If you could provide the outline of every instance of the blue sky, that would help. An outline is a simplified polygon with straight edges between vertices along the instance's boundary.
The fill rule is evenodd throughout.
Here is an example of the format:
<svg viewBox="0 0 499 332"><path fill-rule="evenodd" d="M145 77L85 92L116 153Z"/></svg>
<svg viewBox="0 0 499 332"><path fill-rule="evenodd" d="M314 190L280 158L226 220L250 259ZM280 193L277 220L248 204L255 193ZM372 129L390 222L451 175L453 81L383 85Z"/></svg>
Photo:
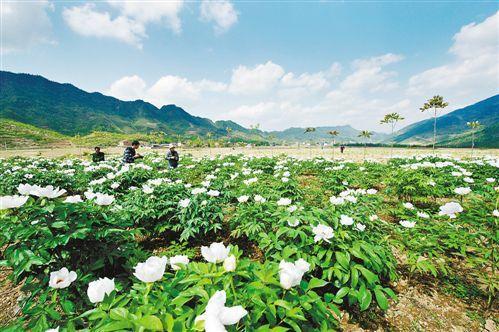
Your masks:
<svg viewBox="0 0 499 332"><path fill-rule="evenodd" d="M442 94L451 103L447 112L495 94L499 89L499 67L497 63L499 44L499 2L261 2L224 0L195 2L163 1L135 2L36 1L24 2L2 1L2 70L38 74L59 82L68 82L88 91L97 91L126 100L144 99L158 106L173 103L183 107L192 114L217 119L231 119L247 126L259 123L263 129L281 129L291 126L307 126L349 124L359 129L387 130L378 124L384 113L397 111L407 118L403 125L428 117L417 110L424 100L435 94Z"/></svg>

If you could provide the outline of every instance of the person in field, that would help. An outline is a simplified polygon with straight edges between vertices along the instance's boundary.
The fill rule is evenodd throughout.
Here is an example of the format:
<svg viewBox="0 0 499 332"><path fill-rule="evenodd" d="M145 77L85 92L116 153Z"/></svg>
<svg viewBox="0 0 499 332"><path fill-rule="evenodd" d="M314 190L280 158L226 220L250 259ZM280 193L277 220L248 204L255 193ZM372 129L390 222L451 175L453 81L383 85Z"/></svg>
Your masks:
<svg viewBox="0 0 499 332"><path fill-rule="evenodd" d="M136 152L136 151L140 146L140 142L136 140L134 140L131 145L124 150L123 159L123 163L133 163L137 159L143 158L144 157Z"/></svg>
<svg viewBox="0 0 499 332"><path fill-rule="evenodd" d="M170 145L169 151L167 152L166 159L168 160L170 168L177 168L178 166L179 159L179 155L177 151L176 152L175 147L172 143L172 145Z"/></svg>
<svg viewBox="0 0 499 332"><path fill-rule="evenodd" d="M91 155L92 157L92 161L96 163L102 162L105 161L105 155L101 150L99 146L96 146L94 149L95 152Z"/></svg>
<svg viewBox="0 0 499 332"><path fill-rule="evenodd" d="M345 148L345 147L346 146L342 145L340 147L340 151L343 155Z"/></svg>

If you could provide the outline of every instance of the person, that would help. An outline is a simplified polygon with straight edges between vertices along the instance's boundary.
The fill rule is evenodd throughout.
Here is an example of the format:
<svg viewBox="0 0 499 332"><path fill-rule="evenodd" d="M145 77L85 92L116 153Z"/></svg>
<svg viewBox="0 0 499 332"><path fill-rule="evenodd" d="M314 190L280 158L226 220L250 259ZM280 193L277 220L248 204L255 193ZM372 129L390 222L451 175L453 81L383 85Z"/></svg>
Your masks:
<svg viewBox="0 0 499 332"><path fill-rule="evenodd" d="M135 140L133 140L131 145L124 150L123 161L123 163L135 163L133 162L137 159L142 158L144 157L137 153L136 154L136 149L138 149L140 145L139 141Z"/></svg>
<svg viewBox="0 0 499 332"><path fill-rule="evenodd" d="M340 147L340 151L343 155L345 148L345 147L346 146L342 145Z"/></svg>
<svg viewBox="0 0 499 332"><path fill-rule="evenodd" d="M96 163L100 162L105 161L105 156L103 152L102 153L99 146L96 146L94 149L95 152L92 155L92 161Z"/></svg>
<svg viewBox="0 0 499 332"><path fill-rule="evenodd" d="M177 151L176 152L175 147L172 143L172 145L170 145L169 151L167 152L166 159L168 160L170 168L176 168L178 167L179 155Z"/></svg>

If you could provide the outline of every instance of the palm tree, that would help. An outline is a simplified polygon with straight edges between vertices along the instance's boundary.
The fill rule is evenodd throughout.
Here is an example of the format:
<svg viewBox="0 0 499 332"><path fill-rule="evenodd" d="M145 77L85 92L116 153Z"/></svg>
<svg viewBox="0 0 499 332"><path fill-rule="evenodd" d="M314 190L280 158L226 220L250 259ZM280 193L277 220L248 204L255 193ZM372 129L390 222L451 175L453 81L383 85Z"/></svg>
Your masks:
<svg viewBox="0 0 499 332"><path fill-rule="evenodd" d="M472 156L473 156L475 141L475 133L477 130L481 125L479 122L480 121L474 121L470 122L467 122L467 126L470 127L472 134L472 147L471 145L472 151Z"/></svg>
<svg viewBox="0 0 499 332"><path fill-rule="evenodd" d="M427 101L420 109L423 113L424 112L428 110L433 110L434 114L433 136L433 150L435 150L436 140L436 129L437 111L438 109L442 109L448 106L448 103L444 101L442 96L436 95Z"/></svg>
<svg viewBox="0 0 499 332"><path fill-rule="evenodd" d="M316 130L316 128L312 127L308 127L306 128L304 133L306 134L307 133L315 132ZM311 159L312 153L312 143L311 145L312 140L310 140L309 156Z"/></svg>
<svg viewBox="0 0 499 332"><path fill-rule="evenodd" d="M339 135L339 131L337 130L332 130L327 133L330 134L333 138L332 149L333 147L333 161L335 158L335 137Z"/></svg>
<svg viewBox="0 0 499 332"><path fill-rule="evenodd" d="M370 139L373 133L367 130L363 130L358 136L359 137L361 137L365 139L364 141L364 145L363 158L365 161L366 157L366 152L367 140Z"/></svg>
<svg viewBox="0 0 499 332"><path fill-rule="evenodd" d="M382 124L390 124L391 126L391 134L392 140L391 144L390 157L392 157L393 153L393 149L394 143L393 139L394 129L398 121L401 121L405 119L398 113L394 112L395 113L390 113L386 114L382 120L379 122Z"/></svg>

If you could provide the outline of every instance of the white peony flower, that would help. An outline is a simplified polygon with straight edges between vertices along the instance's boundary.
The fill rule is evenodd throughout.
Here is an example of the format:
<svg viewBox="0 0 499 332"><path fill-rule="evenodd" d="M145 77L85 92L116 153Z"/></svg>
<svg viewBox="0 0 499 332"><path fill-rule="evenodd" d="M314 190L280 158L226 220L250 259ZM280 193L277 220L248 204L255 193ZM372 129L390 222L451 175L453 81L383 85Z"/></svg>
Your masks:
<svg viewBox="0 0 499 332"><path fill-rule="evenodd" d="M111 205L114 201L115 199L113 195L111 195L100 193L96 193L95 196L95 203L98 205L104 206Z"/></svg>
<svg viewBox="0 0 499 332"><path fill-rule="evenodd" d="M59 332L59 327L57 327L55 328L46 330L45 332Z"/></svg>
<svg viewBox="0 0 499 332"><path fill-rule="evenodd" d="M367 194L372 195L377 193L378 191L375 189L368 189L366 192Z"/></svg>
<svg viewBox="0 0 499 332"><path fill-rule="evenodd" d="M439 208L439 215L445 215L452 219L456 218L456 214L464 211L462 207L459 203L455 202L450 202L445 204Z"/></svg>
<svg viewBox="0 0 499 332"><path fill-rule="evenodd" d="M474 183L474 180L473 179L469 177L465 177L464 179L463 177L463 181L464 181L468 183Z"/></svg>
<svg viewBox="0 0 499 332"><path fill-rule="evenodd" d="M294 227L298 226L300 223L301 222L297 219L290 220L292 219L288 220L288 222L287 222L289 226Z"/></svg>
<svg viewBox="0 0 499 332"><path fill-rule="evenodd" d="M71 283L77 279L77 275L75 271L70 271L66 268L65 267L58 271L51 272L50 275L49 285L51 288L60 289L68 287Z"/></svg>
<svg viewBox="0 0 499 332"><path fill-rule="evenodd" d="M55 188L51 185L44 187L38 186L36 185L31 187L31 189L30 194L34 196L40 197L51 198L56 198L66 193L66 190L58 188L59 187Z"/></svg>
<svg viewBox="0 0 499 332"><path fill-rule="evenodd" d="M169 262L173 270L180 270L182 267L182 265L186 265L189 263L189 259L188 256L184 255L178 255L171 257L169 260ZM178 264L183 264L181 265L176 265Z"/></svg>
<svg viewBox="0 0 499 332"><path fill-rule="evenodd" d="M225 247L223 243L222 242L218 243L214 242L209 247L203 246L201 248L201 253L204 259L209 262L212 263L219 263L225 260L228 256L230 251L230 247Z"/></svg>
<svg viewBox="0 0 499 332"><path fill-rule="evenodd" d="M192 195L197 195L203 193L204 193L208 190L207 189L203 187L201 188L195 188L191 191Z"/></svg>
<svg viewBox="0 0 499 332"><path fill-rule="evenodd" d="M495 182L495 178L486 178L486 182L489 183L494 183Z"/></svg>
<svg viewBox="0 0 499 332"><path fill-rule="evenodd" d="M320 224L312 228L312 232L315 234L314 238L314 242L319 242L317 241L323 240L329 243L330 243L329 239L334 237L334 229L329 226L322 224Z"/></svg>
<svg viewBox="0 0 499 332"><path fill-rule="evenodd" d="M379 217L375 214L370 216L369 215L369 220L371 221L375 221L379 219Z"/></svg>
<svg viewBox="0 0 499 332"><path fill-rule="evenodd" d="M341 215L340 218L340 224L345 226L349 226L353 224L354 222L353 218L345 215Z"/></svg>
<svg viewBox="0 0 499 332"><path fill-rule="evenodd" d="M499 210L495 209L492 213L493 216L498 217L499 217Z"/></svg>
<svg viewBox="0 0 499 332"><path fill-rule="evenodd" d="M236 257L233 255L231 255L224 259L224 261L223 266L225 270L225 271L230 272L234 271L236 268Z"/></svg>
<svg viewBox="0 0 499 332"><path fill-rule="evenodd" d="M436 182L432 180L431 180L427 183L431 186L435 186L436 184Z"/></svg>
<svg viewBox="0 0 499 332"><path fill-rule="evenodd" d="M405 202L404 204L403 202L403 206L408 209L411 210L415 209L414 208L414 205L413 204L409 202Z"/></svg>
<svg viewBox="0 0 499 332"><path fill-rule="evenodd" d="M358 222L355 226L357 230L363 232L365 229L367 227L363 224L359 223Z"/></svg>
<svg viewBox="0 0 499 332"><path fill-rule="evenodd" d="M221 193L217 190L211 190L207 192L207 195L213 197L218 197L220 194Z"/></svg>
<svg viewBox="0 0 499 332"><path fill-rule="evenodd" d="M469 194L472 190L468 187L458 187L454 189L454 192L459 195L465 195Z"/></svg>
<svg viewBox="0 0 499 332"><path fill-rule="evenodd" d="M332 196L329 200L331 204L336 205L341 205L345 203L345 199L343 197L339 197Z"/></svg>
<svg viewBox="0 0 499 332"><path fill-rule="evenodd" d="M135 267L135 271L134 276L143 282L153 282L157 281L161 279L165 271L168 261L167 257L161 257L153 256L148 258L144 263L138 263Z"/></svg>
<svg viewBox="0 0 499 332"><path fill-rule="evenodd" d="M289 180L290 179L286 177L282 177L281 180L283 183L287 183Z"/></svg>
<svg viewBox="0 0 499 332"><path fill-rule="evenodd" d="M310 266L311 265L301 258L294 263L289 262L281 261L279 265L280 283L284 289L289 289L300 284L301 281L304 274L309 271Z"/></svg>
<svg viewBox="0 0 499 332"><path fill-rule="evenodd" d="M30 196L23 196L16 195L12 196L0 196L0 210L15 208L21 207L21 206L25 204L29 197Z"/></svg>
<svg viewBox="0 0 499 332"><path fill-rule="evenodd" d="M288 207L288 211L291 213L297 210L299 208L295 205L290 206Z"/></svg>
<svg viewBox="0 0 499 332"><path fill-rule="evenodd" d="M423 212L417 212L417 216L421 218L428 219L429 217L429 215L427 213Z"/></svg>
<svg viewBox="0 0 499 332"><path fill-rule="evenodd" d="M114 279L110 279L106 277L107 278L100 278L96 280L89 283L87 291L87 295L91 303L95 303L102 302L105 296L111 294L111 292L115 290L115 286Z"/></svg>
<svg viewBox="0 0 499 332"><path fill-rule="evenodd" d="M142 188L143 193L148 194L152 194L154 192L154 188L150 187L152 186L147 185L143 185Z"/></svg>
<svg viewBox="0 0 499 332"><path fill-rule="evenodd" d="M291 204L292 202L292 200L288 198L281 198L277 201L277 205L280 206L286 206Z"/></svg>
<svg viewBox="0 0 499 332"><path fill-rule="evenodd" d="M226 295L225 291L217 291L209 300L204 313L195 319L195 323L204 322L204 330L207 332L222 332L226 331L225 326L228 325L233 325L239 322L240 319L247 315L247 311L241 306L225 307L226 299Z"/></svg>
<svg viewBox="0 0 499 332"><path fill-rule="evenodd" d="M237 199L239 203L244 203L248 201L249 197L248 195L243 195L237 198Z"/></svg>
<svg viewBox="0 0 499 332"><path fill-rule="evenodd" d="M186 198L179 201L179 207L180 205L183 209L184 208L188 207L190 203L190 199L188 198Z"/></svg>
<svg viewBox="0 0 499 332"><path fill-rule="evenodd" d="M415 226L416 222L406 220L402 220L398 222L400 223L399 224L404 227L407 228L413 228Z"/></svg>
<svg viewBox="0 0 499 332"><path fill-rule="evenodd" d="M64 203L78 203L83 202L83 201L80 195L74 195L72 196L67 196L65 200L64 199Z"/></svg>
<svg viewBox="0 0 499 332"><path fill-rule="evenodd" d="M255 195L254 197L254 201L258 203L262 203L266 202L266 199L260 195Z"/></svg>

